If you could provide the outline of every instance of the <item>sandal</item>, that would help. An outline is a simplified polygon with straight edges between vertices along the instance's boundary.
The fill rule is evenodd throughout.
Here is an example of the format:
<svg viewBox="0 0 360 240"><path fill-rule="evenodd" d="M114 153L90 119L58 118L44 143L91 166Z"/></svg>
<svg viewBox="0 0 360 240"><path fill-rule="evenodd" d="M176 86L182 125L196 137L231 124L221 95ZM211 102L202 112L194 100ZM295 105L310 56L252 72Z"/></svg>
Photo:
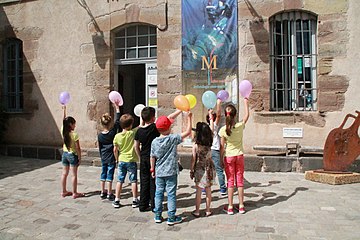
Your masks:
<svg viewBox="0 0 360 240"><path fill-rule="evenodd" d="M72 192L67 192L69 191L61 193L61 195L63 198L69 196L73 195L72 194Z"/></svg>
<svg viewBox="0 0 360 240"><path fill-rule="evenodd" d="M213 213L211 212L206 212L206 217L210 217Z"/></svg>
<svg viewBox="0 0 360 240"><path fill-rule="evenodd" d="M196 213L196 210L192 211L191 213L195 218L199 218L200 217L200 213Z"/></svg>
<svg viewBox="0 0 360 240"><path fill-rule="evenodd" d="M81 193L75 193L72 195L73 199L84 197L85 197L85 194Z"/></svg>

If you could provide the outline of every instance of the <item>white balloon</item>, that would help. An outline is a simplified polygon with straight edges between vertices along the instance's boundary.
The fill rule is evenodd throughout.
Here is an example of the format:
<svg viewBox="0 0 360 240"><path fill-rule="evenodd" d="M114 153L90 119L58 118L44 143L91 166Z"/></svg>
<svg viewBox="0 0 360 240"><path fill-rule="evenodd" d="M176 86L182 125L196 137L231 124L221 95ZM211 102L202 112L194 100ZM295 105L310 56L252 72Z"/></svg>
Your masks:
<svg viewBox="0 0 360 240"><path fill-rule="evenodd" d="M139 104L135 106L134 109L134 114L138 117L142 116L141 115L141 111L146 107L142 104Z"/></svg>

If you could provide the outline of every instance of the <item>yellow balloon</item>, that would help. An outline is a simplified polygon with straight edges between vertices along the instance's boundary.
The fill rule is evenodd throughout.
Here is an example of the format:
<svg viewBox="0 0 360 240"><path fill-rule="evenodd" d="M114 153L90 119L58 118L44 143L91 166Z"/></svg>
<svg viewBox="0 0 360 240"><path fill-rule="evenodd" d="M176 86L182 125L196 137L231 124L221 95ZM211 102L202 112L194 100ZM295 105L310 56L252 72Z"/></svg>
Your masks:
<svg viewBox="0 0 360 240"><path fill-rule="evenodd" d="M187 112L190 110L190 105L188 100L185 96L181 95L179 95L175 97L174 102L175 107L180 110Z"/></svg>
<svg viewBox="0 0 360 240"><path fill-rule="evenodd" d="M195 96L191 94L188 94L184 96L188 99L190 105L190 109L194 108L197 102L196 98Z"/></svg>

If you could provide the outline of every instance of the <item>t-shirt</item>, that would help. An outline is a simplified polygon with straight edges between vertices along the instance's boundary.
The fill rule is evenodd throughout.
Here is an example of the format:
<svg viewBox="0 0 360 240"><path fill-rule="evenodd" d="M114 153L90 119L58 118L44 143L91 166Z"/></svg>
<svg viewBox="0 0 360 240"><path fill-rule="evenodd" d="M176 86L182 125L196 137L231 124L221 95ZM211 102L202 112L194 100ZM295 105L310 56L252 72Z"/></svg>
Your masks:
<svg viewBox="0 0 360 240"><path fill-rule="evenodd" d="M214 123L213 138L213 140L211 148L213 150L220 150L220 141L218 133L219 127L216 123Z"/></svg>
<svg viewBox="0 0 360 240"><path fill-rule="evenodd" d="M70 152L75 154L76 155L77 155L76 151L76 147L75 144L77 140L78 142L79 138L79 137L77 133L75 132L70 132L71 141L70 145L70 149L67 148L65 144L63 144L63 151L66 152Z"/></svg>
<svg viewBox="0 0 360 240"><path fill-rule="evenodd" d="M160 134L157 129L155 123L153 123L145 127L139 127L135 135L135 140L139 141L141 144L141 149L140 153L141 157L148 158L150 157L151 145L152 142L155 138L160 136Z"/></svg>
<svg viewBox="0 0 360 240"><path fill-rule="evenodd" d="M172 176L178 174L177 148L177 147L182 141L180 134L170 134L162 137L158 137L154 139L151 145L151 151L150 156L156 158L155 167L155 173L156 177L165 177Z"/></svg>
<svg viewBox="0 0 360 240"><path fill-rule="evenodd" d="M115 135L113 142L114 146L118 147L119 152L119 156L118 160L122 162L137 162L138 158L134 149L134 137L137 130L137 128L128 131L124 131Z"/></svg>
<svg viewBox="0 0 360 240"><path fill-rule="evenodd" d="M224 137L226 140L225 156L227 157L238 156L243 154L243 130L245 127L245 125L243 121L236 123L234 127L230 130L232 130L231 136L226 135L226 126L224 126L220 129L219 134L220 137Z"/></svg>
<svg viewBox="0 0 360 240"><path fill-rule="evenodd" d="M119 120L120 116L120 113L116 113L115 123L114 124L113 128L108 131L110 132L104 133L99 133L98 136L98 141L99 151L102 163L105 164L110 164L115 163L115 157L113 151L113 141L115 136L118 132L120 128L120 124Z"/></svg>

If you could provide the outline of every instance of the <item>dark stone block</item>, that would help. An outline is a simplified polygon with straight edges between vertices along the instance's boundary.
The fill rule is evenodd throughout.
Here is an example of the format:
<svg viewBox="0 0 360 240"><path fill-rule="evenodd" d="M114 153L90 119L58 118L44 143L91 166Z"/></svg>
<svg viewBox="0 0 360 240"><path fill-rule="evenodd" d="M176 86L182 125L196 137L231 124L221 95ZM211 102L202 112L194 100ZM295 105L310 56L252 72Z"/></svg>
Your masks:
<svg viewBox="0 0 360 240"><path fill-rule="evenodd" d="M57 160L61 160L63 151L61 150L63 149L55 149L55 159Z"/></svg>
<svg viewBox="0 0 360 240"><path fill-rule="evenodd" d="M245 155L245 160L244 158L245 163L245 167L244 165L245 171L253 171L260 172L262 168L263 164L264 161L262 157L258 156L250 155Z"/></svg>
<svg viewBox="0 0 360 240"><path fill-rule="evenodd" d="M90 157L100 157L100 154L98 149L88 149L87 152L87 156Z"/></svg>
<svg viewBox="0 0 360 240"><path fill-rule="evenodd" d="M1 145L0 148L0 155L2 155L6 156L7 154L7 147L3 145Z"/></svg>
<svg viewBox="0 0 360 240"><path fill-rule="evenodd" d="M21 157L22 155L22 151L21 147L15 146L8 146L7 152L8 156L10 156Z"/></svg>
<svg viewBox="0 0 360 240"><path fill-rule="evenodd" d="M276 156L264 156L264 164L265 166L264 171L267 172L291 172L292 170L293 161L296 161L297 159L296 157L292 157L286 156L288 157Z"/></svg>
<svg viewBox="0 0 360 240"><path fill-rule="evenodd" d="M55 152L54 148L39 148L38 151L38 158L41 159L55 159Z"/></svg>
<svg viewBox="0 0 360 240"><path fill-rule="evenodd" d="M28 158L37 158L37 148L33 147L23 147L23 157Z"/></svg>
<svg viewBox="0 0 360 240"><path fill-rule="evenodd" d="M302 168L302 172L308 171L309 170L313 170L322 169L323 167L323 158L321 157L300 157L299 160L300 163Z"/></svg>

